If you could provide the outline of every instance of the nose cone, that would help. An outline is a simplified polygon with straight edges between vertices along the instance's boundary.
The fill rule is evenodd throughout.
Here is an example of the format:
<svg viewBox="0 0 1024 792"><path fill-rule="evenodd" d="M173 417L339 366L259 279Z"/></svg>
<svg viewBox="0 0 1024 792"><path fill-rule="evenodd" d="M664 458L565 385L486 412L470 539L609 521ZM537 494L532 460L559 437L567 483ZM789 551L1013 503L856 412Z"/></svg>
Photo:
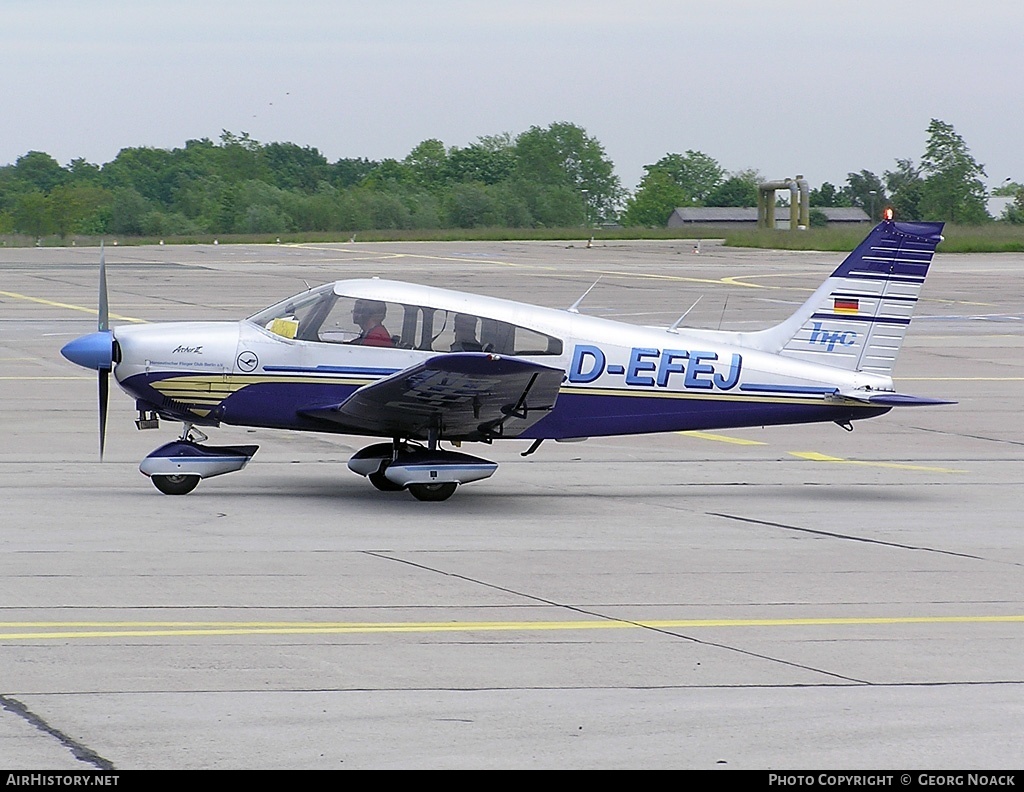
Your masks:
<svg viewBox="0 0 1024 792"><path fill-rule="evenodd" d="M89 334L78 338L65 345L61 350L61 354L70 361L85 368L108 371L112 369L113 345L113 333L108 331Z"/></svg>

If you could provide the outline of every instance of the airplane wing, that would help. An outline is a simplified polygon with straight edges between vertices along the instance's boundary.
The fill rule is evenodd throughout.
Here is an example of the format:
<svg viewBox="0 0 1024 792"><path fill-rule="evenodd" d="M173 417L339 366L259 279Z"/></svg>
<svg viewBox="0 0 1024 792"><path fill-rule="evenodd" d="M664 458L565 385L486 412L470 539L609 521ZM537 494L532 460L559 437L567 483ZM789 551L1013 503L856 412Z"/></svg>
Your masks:
<svg viewBox="0 0 1024 792"><path fill-rule="evenodd" d="M517 358L481 353L451 353L437 356L363 387L338 404L303 410L302 414L368 433L391 437L406 436L426 438L430 428L438 428L442 438L474 440L516 436L546 415L554 406L565 371Z"/></svg>

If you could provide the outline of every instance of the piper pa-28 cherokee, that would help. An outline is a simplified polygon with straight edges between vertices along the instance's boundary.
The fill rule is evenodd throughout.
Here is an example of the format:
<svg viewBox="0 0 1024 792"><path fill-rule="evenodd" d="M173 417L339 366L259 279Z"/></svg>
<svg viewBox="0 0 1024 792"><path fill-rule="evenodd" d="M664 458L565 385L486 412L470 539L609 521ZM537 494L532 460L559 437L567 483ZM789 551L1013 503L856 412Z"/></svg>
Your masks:
<svg viewBox="0 0 1024 792"><path fill-rule="evenodd" d="M832 421L849 430L852 421L884 414L894 407L951 403L895 393L891 373L941 233L942 223L881 222L790 318L769 330L738 332L681 328L682 317L669 328L640 327L579 314L576 304L568 311L382 279L345 280L310 289L237 322L185 322L109 328L104 266L101 258L99 329L68 344L61 351L70 361L99 372L100 449L103 453L110 371L122 389L136 399L139 428L153 428L162 419L184 422L182 436L149 454L139 466L162 493L186 494L203 479L243 468L259 446L208 446L198 426L230 425L363 435L390 439L359 450L347 464L381 490L408 490L420 500L445 500L462 484L492 476L496 463L439 445L514 439L534 441L524 455L532 454L543 440Z"/></svg>

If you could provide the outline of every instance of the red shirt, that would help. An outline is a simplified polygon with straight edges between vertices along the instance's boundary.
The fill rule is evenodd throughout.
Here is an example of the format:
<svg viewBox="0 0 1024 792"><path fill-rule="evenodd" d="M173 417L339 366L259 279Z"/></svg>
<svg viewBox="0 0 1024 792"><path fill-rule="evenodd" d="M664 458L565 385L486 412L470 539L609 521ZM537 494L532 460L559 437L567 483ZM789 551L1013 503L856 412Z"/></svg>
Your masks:
<svg viewBox="0 0 1024 792"><path fill-rule="evenodd" d="M391 336L383 325L378 324L352 343L356 344L380 347L394 347L394 342Z"/></svg>

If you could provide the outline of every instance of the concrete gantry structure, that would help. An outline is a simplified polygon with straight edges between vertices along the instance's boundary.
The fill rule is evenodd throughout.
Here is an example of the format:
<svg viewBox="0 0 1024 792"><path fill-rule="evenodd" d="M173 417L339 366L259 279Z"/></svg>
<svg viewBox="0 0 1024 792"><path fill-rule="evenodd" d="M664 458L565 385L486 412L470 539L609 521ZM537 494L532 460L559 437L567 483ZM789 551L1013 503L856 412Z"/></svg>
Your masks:
<svg viewBox="0 0 1024 792"><path fill-rule="evenodd" d="M775 228L775 192L780 189L789 189L791 194L790 203L790 230L805 229L809 226L809 186L807 181L802 175L798 175L793 179L765 182L758 185L758 227Z"/></svg>

